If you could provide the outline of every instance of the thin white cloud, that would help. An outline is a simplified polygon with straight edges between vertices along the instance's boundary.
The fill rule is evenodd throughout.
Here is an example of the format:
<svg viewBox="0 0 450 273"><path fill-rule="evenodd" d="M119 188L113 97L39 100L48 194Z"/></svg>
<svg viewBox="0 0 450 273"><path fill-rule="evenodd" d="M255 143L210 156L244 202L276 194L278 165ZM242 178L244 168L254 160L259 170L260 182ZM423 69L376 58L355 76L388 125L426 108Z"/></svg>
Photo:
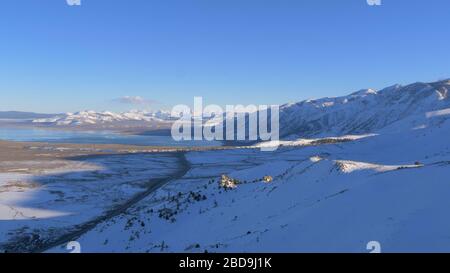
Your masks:
<svg viewBox="0 0 450 273"><path fill-rule="evenodd" d="M157 103L156 101L148 99L143 98L139 96L124 96L113 100L116 102L124 104L139 105L149 105Z"/></svg>

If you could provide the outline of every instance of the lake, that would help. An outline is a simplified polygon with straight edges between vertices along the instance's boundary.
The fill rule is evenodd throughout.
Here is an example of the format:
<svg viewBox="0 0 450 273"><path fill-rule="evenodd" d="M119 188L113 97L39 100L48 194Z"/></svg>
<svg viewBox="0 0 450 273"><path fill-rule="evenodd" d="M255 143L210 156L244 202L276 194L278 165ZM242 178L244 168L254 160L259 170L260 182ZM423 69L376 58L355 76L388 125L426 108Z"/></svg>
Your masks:
<svg viewBox="0 0 450 273"><path fill-rule="evenodd" d="M131 135L121 134L109 131L80 131L58 130L51 130L39 128L0 128L0 140L31 142L65 143L88 144L119 144L128 145L151 146L187 146L191 147L204 146L222 146L222 143L218 141L174 141L171 136L143 135Z"/></svg>

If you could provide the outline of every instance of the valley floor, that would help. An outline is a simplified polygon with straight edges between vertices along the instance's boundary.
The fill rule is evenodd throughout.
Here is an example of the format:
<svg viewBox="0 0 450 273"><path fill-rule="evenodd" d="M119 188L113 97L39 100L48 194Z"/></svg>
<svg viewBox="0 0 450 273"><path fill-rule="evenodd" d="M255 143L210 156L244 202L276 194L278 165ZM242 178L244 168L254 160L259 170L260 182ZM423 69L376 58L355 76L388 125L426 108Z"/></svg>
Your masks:
<svg viewBox="0 0 450 273"><path fill-rule="evenodd" d="M34 158L16 163L2 159L0 179L0 249L11 251L35 251L66 252L67 241L78 240L83 252L367 252L367 242L379 241L382 252L450 252L450 221L447 211L450 205L450 144L446 138L450 131L450 126L444 124L438 128L374 135L348 142L310 146L285 146L273 152L263 152L258 149L230 149L157 153L116 154L45 161L45 166L31 171L28 165L38 167L41 162ZM236 188L225 189L219 185L222 173L234 180Z"/></svg>

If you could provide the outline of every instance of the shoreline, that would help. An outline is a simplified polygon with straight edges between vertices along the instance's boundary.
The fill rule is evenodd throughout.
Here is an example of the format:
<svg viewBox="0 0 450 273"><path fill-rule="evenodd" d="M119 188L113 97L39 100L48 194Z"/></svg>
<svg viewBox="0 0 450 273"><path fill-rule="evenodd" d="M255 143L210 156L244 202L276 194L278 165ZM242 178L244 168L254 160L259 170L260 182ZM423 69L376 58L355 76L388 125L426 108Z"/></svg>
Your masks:
<svg viewBox="0 0 450 273"><path fill-rule="evenodd" d="M176 141L171 138L170 129L162 128L136 127L104 128L92 127L88 126L72 127L64 126L60 127L31 124L27 122L22 123L18 122L8 123L4 121L0 120L0 142L29 143L39 145L45 144L72 147L77 145L84 149L86 147L90 148L97 146L103 149L151 151L184 150L203 150L205 147L213 149L224 146L228 147L237 146L233 143L219 140L212 143L184 141ZM7 130L5 135L2 134L2 129L8 130L22 130L41 131L45 133L43 137L18 137L11 136ZM58 134L54 140L53 132L59 132L65 134L75 134L74 138L70 137L66 140L64 135L59 138ZM77 140L86 138L93 140L87 142ZM152 137L157 137L153 141ZM79 136L76 134L85 134Z"/></svg>
<svg viewBox="0 0 450 273"><path fill-rule="evenodd" d="M12 119L0 119L0 127L7 128L31 129L42 130L60 131L85 132L102 132L100 131L109 132L125 135L169 135L171 127L166 124L161 124L158 126L156 126L152 123L147 123L143 122L142 124L131 126L122 126L122 127L103 125L89 125L71 126L67 125L55 126L48 125L44 123L34 123L27 119L22 120ZM166 134L162 134L161 132L167 132Z"/></svg>
<svg viewBox="0 0 450 273"><path fill-rule="evenodd" d="M27 142L4 140L0 140L0 161L17 161L37 159L60 159L69 158L75 156L105 155L112 154L151 153L170 152L179 152L202 151L236 149L236 146L198 146L194 147L186 146L145 146L135 145L113 144L87 144L65 143L33 142Z"/></svg>

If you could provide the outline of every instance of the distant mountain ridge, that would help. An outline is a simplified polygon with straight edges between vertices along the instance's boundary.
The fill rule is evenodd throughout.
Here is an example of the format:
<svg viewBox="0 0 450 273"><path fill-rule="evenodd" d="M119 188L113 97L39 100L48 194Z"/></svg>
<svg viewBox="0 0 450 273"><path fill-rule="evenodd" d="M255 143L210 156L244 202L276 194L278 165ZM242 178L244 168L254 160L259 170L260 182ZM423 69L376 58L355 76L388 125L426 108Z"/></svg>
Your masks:
<svg viewBox="0 0 450 273"><path fill-rule="evenodd" d="M82 111L74 113L68 113L44 118L34 119L32 123L41 124L61 126L75 126L90 125L107 124L127 122L163 122L173 120L169 112L160 111L152 112L134 110L129 112L117 113L106 111L102 112L90 111Z"/></svg>
<svg viewBox="0 0 450 273"><path fill-rule="evenodd" d="M410 129L439 124L439 120L447 118L450 114L450 100L449 96L450 84L450 79L428 83L419 82L407 85L394 85L378 91L373 89L363 89L345 96L307 100L296 103L285 104L280 106L280 138L285 139L324 137L373 133L383 131ZM171 117L170 112L161 111L151 112L133 110L122 113L86 111L56 115L14 112L2 112L4 117L16 117L28 118L33 117L33 124L48 126L87 126L91 128L112 127L118 128L131 126L144 127L150 123L169 128L171 123L179 117Z"/></svg>
<svg viewBox="0 0 450 273"><path fill-rule="evenodd" d="M0 111L0 119L29 119L48 118L53 117L57 114L44 114L31 112L11 111Z"/></svg>

